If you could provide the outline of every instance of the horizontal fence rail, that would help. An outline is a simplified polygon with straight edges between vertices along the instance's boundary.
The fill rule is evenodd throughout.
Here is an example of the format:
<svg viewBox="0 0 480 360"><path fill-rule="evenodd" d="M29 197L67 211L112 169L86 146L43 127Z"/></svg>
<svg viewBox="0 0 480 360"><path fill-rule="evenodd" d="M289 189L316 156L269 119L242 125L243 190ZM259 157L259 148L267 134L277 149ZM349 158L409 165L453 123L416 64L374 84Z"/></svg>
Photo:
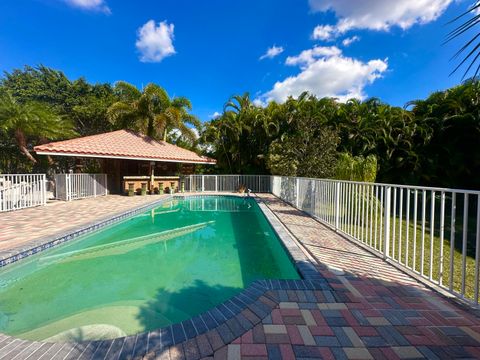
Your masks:
<svg viewBox="0 0 480 360"><path fill-rule="evenodd" d="M475 191L398 185L272 176L272 193L283 200L316 218L336 231L355 241L359 242L376 252L381 256L407 269L456 296L478 306L479 302L480 214L480 191Z"/></svg>
<svg viewBox="0 0 480 360"><path fill-rule="evenodd" d="M92 174L72 173L70 174L55 174L55 195L56 199L67 201L91 197L104 196L108 194L107 181L107 174Z"/></svg>
<svg viewBox="0 0 480 360"><path fill-rule="evenodd" d="M271 193L312 216L351 240L361 243L385 259L418 275L426 281L438 286L455 296L477 306L479 302L480 280L480 191L388 184L262 175L192 175L182 177L187 192L236 192L243 187L259 193Z"/></svg>
<svg viewBox="0 0 480 360"><path fill-rule="evenodd" d="M181 181L185 183L185 191L192 192L237 192L243 187L246 193L249 189L253 192L266 193L271 192L271 177L268 175L190 175L181 177Z"/></svg>
<svg viewBox="0 0 480 360"><path fill-rule="evenodd" d="M46 179L45 174L0 174L0 212L12 211L31 207L46 205Z"/></svg>

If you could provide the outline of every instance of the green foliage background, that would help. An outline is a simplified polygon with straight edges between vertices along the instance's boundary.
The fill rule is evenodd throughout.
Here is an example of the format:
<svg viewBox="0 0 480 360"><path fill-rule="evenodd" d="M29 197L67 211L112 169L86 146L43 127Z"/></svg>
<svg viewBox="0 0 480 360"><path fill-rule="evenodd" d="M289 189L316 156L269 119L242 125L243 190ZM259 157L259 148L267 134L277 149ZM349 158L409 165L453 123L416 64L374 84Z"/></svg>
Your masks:
<svg viewBox="0 0 480 360"><path fill-rule="evenodd" d="M8 92L17 105L26 109L36 104L71 126L62 136L57 133L55 138L69 138L74 133L79 136L94 134L145 123L143 119L149 119L147 131L162 139L166 128L179 128L184 131L169 133L167 140L216 158L218 162L216 167L204 167L203 171L238 174L273 174L344 179L480 189L480 179L480 81L471 80L450 89L433 93L427 99L410 101L404 108L389 105L375 98L362 101L354 99L341 103L331 98L318 98L307 93L282 103L271 102L263 106L257 105L247 94L234 96L227 101L221 116L200 125L194 116L189 113L191 103L185 98L169 98L162 88L153 84L142 92L132 88L131 93L136 95L130 99L125 91L131 85L92 84L81 78L71 81L60 71L41 66L35 68L27 67L4 74L0 82L0 91ZM55 166L67 166L58 162L52 165L45 158L34 155L38 162L34 164L20 150L12 130L5 125L4 119L0 118L0 173L43 172ZM41 132L29 131L24 134L27 148L31 151L34 145L53 140L48 136L40 136ZM196 141L189 130L193 127L199 128L200 137Z"/></svg>

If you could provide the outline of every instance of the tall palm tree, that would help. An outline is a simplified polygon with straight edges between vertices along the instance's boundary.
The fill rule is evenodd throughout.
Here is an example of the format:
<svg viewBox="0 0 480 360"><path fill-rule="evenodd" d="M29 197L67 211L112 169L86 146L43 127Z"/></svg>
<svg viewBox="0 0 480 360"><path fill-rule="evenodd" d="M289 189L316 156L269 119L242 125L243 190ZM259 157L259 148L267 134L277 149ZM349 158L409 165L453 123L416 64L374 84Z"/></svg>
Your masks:
<svg viewBox="0 0 480 360"><path fill-rule="evenodd" d="M0 92L0 131L8 134L12 134L19 149L34 165L38 161L33 157L28 148L29 140L36 139L40 141L61 139L74 136L73 125L70 121L59 116L50 110L46 105L36 102L28 102L24 104L20 104L10 93L2 89Z"/></svg>
<svg viewBox="0 0 480 360"><path fill-rule="evenodd" d="M466 16L473 14L473 17L470 18L462 23L449 33L448 34L445 43L450 41L466 33L471 30L476 30L470 40L461 47L453 57L457 59L460 55L464 55L463 59L451 73L452 74L455 72L468 61L470 62L462 77L465 78L472 68L478 63L472 78L476 78L480 73L480 31L478 31L480 24L480 1L475 1L471 7L466 11L451 21L450 24L465 19Z"/></svg>
<svg viewBox="0 0 480 360"><path fill-rule="evenodd" d="M134 85L121 81L116 84L114 89L120 100L110 106L107 112L107 117L111 123L120 128L125 128L142 132L153 138L167 140L168 133L173 130L177 130L185 137L193 142L196 140L196 134L187 124L193 125L197 130L200 125L199 120L193 115L189 113L192 107L190 102L187 98L181 97L170 98L164 88L152 83L148 84L142 91L138 90Z"/></svg>

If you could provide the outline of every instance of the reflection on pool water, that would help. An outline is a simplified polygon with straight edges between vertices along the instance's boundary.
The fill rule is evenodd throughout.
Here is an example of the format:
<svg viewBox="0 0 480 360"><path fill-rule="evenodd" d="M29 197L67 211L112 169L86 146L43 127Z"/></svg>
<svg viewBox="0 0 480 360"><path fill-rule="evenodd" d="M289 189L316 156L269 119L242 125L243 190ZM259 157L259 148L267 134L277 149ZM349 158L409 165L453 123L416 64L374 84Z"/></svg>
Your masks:
<svg viewBox="0 0 480 360"><path fill-rule="evenodd" d="M264 278L295 279L299 276L284 249L253 198L206 196L190 198L176 198L165 202L156 208L69 243L33 256L0 270L0 332L32 340L48 340L52 341L104 339L133 334L154 329L184 320L207 310L235 295L255 280Z"/></svg>

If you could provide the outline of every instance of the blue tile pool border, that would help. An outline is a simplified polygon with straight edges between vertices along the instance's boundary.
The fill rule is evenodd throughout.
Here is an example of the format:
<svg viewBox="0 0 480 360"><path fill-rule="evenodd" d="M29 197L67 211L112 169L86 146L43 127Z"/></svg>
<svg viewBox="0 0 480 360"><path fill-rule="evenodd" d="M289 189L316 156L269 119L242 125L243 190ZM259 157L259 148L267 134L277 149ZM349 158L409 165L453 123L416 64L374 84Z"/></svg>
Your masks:
<svg viewBox="0 0 480 360"><path fill-rule="evenodd" d="M89 234L93 232L146 211L159 205L173 198L170 194L153 202L136 207L121 213L116 214L112 216L106 217L96 221L85 224L77 228L69 230L63 233L52 236L45 237L34 240L26 246L15 248L0 252L0 268L7 266L27 257L49 249L78 238L83 235Z"/></svg>
<svg viewBox="0 0 480 360"><path fill-rule="evenodd" d="M121 348L114 358L139 358L161 354L170 348L194 341L198 343L211 336L217 336L218 344L203 353L199 353L198 359L212 355L215 351L231 342L259 324L282 302L294 301L289 296L295 297L301 292L308 301L306 305L321 301L327 303L342 303L348 300L348 296L341 290L331 288L331 282L339 280L326 279L321 275L270 208L261 199L254 197L258 205L290 256L303 279L293 280L266 279L255 281L236 295L207 311L180 322L158 329L115 339L59 343L26 340L19 343L25 347L17 356L28 349L30 359L40 359L50 347L60 344L61 348L51 359L77 359L81 358L102 359L110 359L113 354L109 354L115 344ZM15 261L8 262L7 265L33 254L60 244L150 209L166 201L171 200L172 195L159 200L84 226L69 233L57 236L53 239L32 249L24 250L21 257L14 255L0 261L8 260L15 257ZM15 341L15 337L0 333L0 358L2 354L2 345ZM203 194L180 194L173 197L236 196L240 195Z"/></svg>

